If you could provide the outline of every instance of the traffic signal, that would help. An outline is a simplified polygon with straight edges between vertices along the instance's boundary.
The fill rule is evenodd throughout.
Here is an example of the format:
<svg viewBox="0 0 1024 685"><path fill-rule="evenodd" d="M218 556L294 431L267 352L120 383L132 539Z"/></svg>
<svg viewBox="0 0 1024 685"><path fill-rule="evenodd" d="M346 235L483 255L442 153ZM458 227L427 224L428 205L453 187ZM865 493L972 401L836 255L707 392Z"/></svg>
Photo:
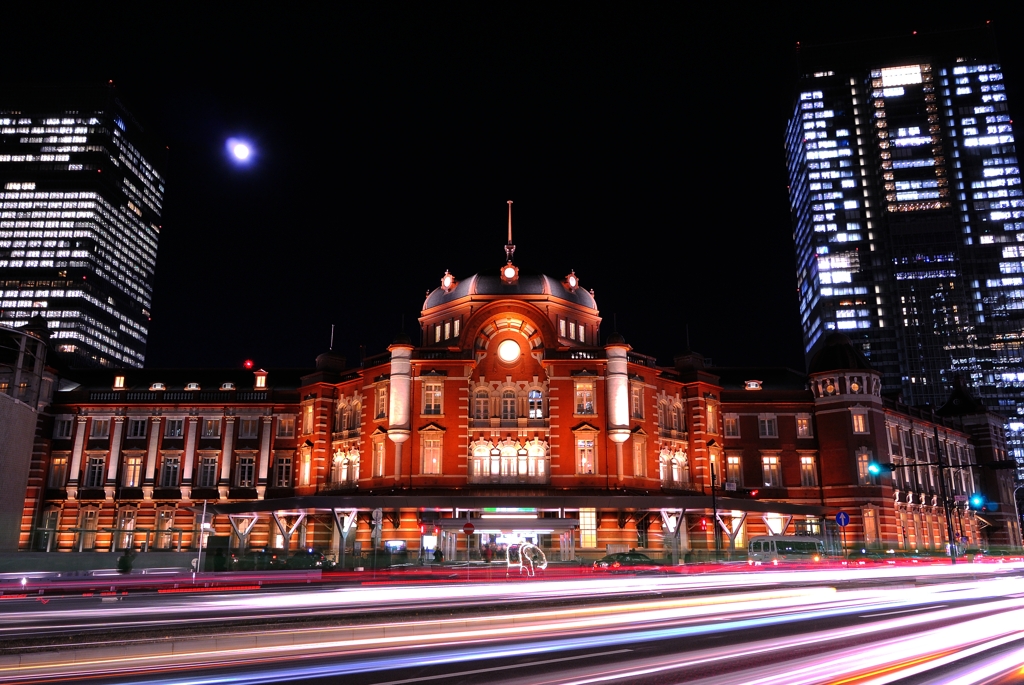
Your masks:
<svg viewBox="0 0 1024 685"><path fill-rule="evenodd" d="M433 528L433 534L435 537L439 535L440 531L440 530L439 526L435 525Z"/></svg>
<svg viewBox="0 0 1024 685"><path fill-rule="evenodd" d="M986 498L980 493L975 493L970 496L969 501L969 506L971 510L979 511L983 509L986 505Z"/></svg>
<svg viewBox="0 0 1024 685"><path fill-rule="evenodd" d="M759 490L757 489L750 489L746 492L751 498L755 498L758 496Z"/></svg>
<svg viewBox="0 0 1024 685"><path fill-rule="evenodd" d="M884 472L892 473L896 468L893 464L871 461L868 466L868 472L873 476L877 476Z"/></svg>
<svg viewBox="0 0 1024 685"><path fill-rule="evenodd" d="M707 519L703 517L700 521L700 527L701 531L706 531L707 529Z"/></svg>
<svg viewBox="0 0 1024 685"><path fill-rule="evenodd" d="M419 527L421 535L422 535L426 534L427 530L427 524L423 523L420 523Z"/></svg>

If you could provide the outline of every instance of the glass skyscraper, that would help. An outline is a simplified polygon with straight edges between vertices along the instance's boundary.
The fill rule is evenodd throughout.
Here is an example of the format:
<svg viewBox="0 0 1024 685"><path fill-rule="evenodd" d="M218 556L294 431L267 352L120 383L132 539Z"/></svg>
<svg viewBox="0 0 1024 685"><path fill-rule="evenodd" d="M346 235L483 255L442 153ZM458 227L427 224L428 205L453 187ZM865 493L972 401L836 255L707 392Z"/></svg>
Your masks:
<svg viewBox="0 0 1024 685"><path fill-rule="evenodd" d="M164 157L149 145L146 132L110 86L94 87L7 89L0 96L0 323L19 328L37 313L47 320L57 350L71 356L74 365L142 367L144 363L165 184L158 160Z"/></svg>
<svg viewBox="0 0 1024 685"><path fill-rule="evenodd" d="M962 376L985 405L1005 416L1014 455L1024 464L1021 434L1024 430L1024 198L1003 71L987 28L929 36L800 49L798 89L786 139L800 306L805 350L808 360L830 331L845 332L883 375L884 391L914 405L941 406L948 398L956 375Z"/></svg>

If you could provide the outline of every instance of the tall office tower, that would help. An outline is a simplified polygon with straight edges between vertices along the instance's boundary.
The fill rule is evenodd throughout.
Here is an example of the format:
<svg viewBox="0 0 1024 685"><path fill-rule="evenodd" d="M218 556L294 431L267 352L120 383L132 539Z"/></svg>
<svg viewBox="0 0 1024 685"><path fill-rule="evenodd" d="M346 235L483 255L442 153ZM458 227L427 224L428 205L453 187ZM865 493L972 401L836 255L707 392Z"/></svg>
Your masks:
<svg viewBox="0 0 1024 685"><path fill-rule="evenodd" d="M964 376L987 407L1007 417L1010 445L1019 462L1024 463L1024 256L1024 199L1003 73L988 27L941 34L800 49L798 91L786 139L800 304L806 357L814 355L829 331L844 331L883 374L884 392L899 392L908 404L941 406L948 398L956 375Z"/></svg>
<svg viewBox="0 0 1024 685"><path fill-rule="evenodd" d="M113 86L93 87L3 89L0 95L0 323L18 328L37 312L46 317L57 350L71 355L74 365L142 367L144 363L165 180L158 168L157 155L142 126L120 101Z"/></svg>

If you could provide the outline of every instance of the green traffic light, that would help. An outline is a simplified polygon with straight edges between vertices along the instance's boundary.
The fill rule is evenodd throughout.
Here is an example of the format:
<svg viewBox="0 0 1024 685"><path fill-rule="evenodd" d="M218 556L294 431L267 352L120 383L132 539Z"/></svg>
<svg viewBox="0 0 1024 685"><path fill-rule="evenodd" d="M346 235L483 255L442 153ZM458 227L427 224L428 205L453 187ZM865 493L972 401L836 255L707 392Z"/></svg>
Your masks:
<svg viewBox="0 0 1024 685"><path fill-rule="evenodd" d="M868 466L868 472L872 475L879 475L882 469L880 464L876 462L870 462Z"/></svg>

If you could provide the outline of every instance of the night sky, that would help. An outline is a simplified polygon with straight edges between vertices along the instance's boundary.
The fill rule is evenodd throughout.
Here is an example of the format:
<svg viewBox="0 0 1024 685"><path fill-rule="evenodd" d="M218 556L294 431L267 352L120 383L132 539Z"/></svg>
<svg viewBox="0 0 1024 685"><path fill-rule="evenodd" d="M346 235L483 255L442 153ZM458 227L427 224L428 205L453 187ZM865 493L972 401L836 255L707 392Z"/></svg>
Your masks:
<svg viewBox="0 0 1024 685"><path fill-rule="evenodd" d="M594 289L606 336L616 327L636 350L668 363L687 343L721 365L803 367L782 137L793 95L794 46L872 35L893 36L994 20L1012 107L1024 107L1024 68L1018 43L1023 24L1008 4L929 3L927 21L867 2L850 17L835 17L831 2L788 4L753 11L723 2L696 12L691 4L590 3L457 5L339 4L317 11L302 5L248 3L232 9L140 10L141 4L42 11L31 4L4 19L4 78L9 82L114 82L123 101L169 151L162 167L168 180L146 366L239 366L248 357L261 367L309 366L328 346L335 323L335 348L357 363L361 344L370 355L384 350L402 328L418 341L416 320L426 291L435 288L447 268L459 279L480 271L496 273L504 259L507 200L512 199L516 264L560 279L574 268L584 287ZM229 163L224 141L233 135L251 140L257 153L246 169Z"/></svg>

